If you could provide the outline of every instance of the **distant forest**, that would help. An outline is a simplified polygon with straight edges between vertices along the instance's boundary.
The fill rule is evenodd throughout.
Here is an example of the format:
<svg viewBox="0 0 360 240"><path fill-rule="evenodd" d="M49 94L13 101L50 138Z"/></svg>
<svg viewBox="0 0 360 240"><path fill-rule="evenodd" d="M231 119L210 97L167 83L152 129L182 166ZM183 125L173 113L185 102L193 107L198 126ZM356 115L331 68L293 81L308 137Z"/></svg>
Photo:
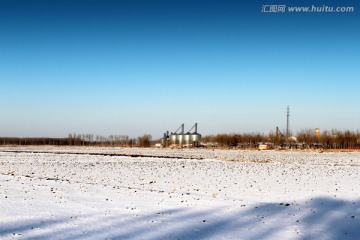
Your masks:
<svg viewBox="0 0 360 240"><path fill-rule="evenodd" d="M206 135L201 138L201 147L216 147L239 148L255 148L262 143L270 144L274 147L309 148L342 149L360 149L360 131L355 132L347 130L343 131L338 130L324 131L317 135L315 129L306 129L300 131L292 137L287 137L278 132L270 132L269 134L255 133L241 133ZM67 138L26 138L4 137L0 137L0 145L52 145L75 146L103 146L132 147L153 147L156 143L160 143L160 139L154 141L149 133L136 138L130 138L126 135L111 135L107 137L90 134L69 134Z"/></svg>

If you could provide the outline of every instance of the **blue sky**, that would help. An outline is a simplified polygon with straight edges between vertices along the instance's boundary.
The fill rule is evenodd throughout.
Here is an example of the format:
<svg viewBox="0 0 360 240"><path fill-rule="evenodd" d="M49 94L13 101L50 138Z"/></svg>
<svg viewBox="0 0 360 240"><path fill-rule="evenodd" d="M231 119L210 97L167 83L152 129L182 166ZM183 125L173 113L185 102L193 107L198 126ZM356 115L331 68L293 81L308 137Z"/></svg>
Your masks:
<svg viewBox="0 0 360 240"><path fill-rule="evenodd" d="M278 1L274 0L220 1L161 0L109 1L91 0L87 1L49 0L0 0L0 136L37 137L41 136L65 137L71 132L107 135L114 134L126 134L133 137L148 133L158 139L165 130L174 131L184 122L188 129L197 121L201 134L244 132L266 132L286 128L286 107L290 106L290 126L293 133L306 128L360 130L360 30L359 1ZM260 13L264 4L287 4L293 6L355 6L355 13Z"/></svg>

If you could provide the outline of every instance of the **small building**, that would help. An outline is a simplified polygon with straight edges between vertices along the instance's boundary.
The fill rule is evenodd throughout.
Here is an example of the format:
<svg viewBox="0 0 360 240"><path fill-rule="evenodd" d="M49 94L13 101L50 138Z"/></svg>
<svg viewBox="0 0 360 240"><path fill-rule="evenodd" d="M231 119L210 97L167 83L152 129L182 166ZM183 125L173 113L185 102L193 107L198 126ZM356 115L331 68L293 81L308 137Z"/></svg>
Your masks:
<svg viewBox="0 0 360 240"><path fill-rule="evenodd" d="M261 150L268 150L273 148L272 144L270 143L259 143L259 145L258 149Z"/></svg>

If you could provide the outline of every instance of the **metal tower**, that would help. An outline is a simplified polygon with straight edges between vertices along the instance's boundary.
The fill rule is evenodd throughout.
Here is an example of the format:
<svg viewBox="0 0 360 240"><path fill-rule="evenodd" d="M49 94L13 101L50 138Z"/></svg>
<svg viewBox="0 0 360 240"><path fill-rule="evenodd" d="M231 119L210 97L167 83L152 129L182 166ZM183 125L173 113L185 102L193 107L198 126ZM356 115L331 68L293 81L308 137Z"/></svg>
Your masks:
<svg viewBox="0 0 360 240"><path fill-rule="evenodd" d="M290 136L290 130L289 119L290 113L289 106L287 106L287 119L286 134L286 138L289 138Z"/></svg>

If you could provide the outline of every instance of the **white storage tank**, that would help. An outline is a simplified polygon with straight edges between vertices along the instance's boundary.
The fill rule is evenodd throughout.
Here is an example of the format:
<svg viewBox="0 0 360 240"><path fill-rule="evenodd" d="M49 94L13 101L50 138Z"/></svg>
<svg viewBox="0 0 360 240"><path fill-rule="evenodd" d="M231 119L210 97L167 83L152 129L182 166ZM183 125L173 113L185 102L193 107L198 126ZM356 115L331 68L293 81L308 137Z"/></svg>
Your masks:
<svg viewBox="0 0 360 240"><path fill-rule="evenodd" d="M191 134L191 142L194 146L198 146L200 142L201 138L201 134L200 134L196 132L195 132Z"/></svg>
<svg viewBox="0 0 360 240"><path fill-rule="evenodd" d="M171 144L176 144L177 138L177 134L176 133L172 133L170 137L170 140Z"/></svg>
<svg viewBox="0 0 360 240"><path fill-rule="evenodd" d="M192 145L191 134L190 132L186 132L188 133L184 134L184 144L187 145Z"/></svg>
<svg viewBox="0 0 360 240"><path fill-rule="evenodd" d="M184 133L184 124L181 125L176 131L171 133L169 137L168 131L164 136L164 139L162 143L164 144L165 140L165 137L170 140L170 144L175 145L184 146L182 145L189 146L200 146L201 134L197 133L197 123L195 123L195 124L188 132ZM192 133L191 133L193 129L196 130ZM180 130L182 131L178 133L179 129Z"/></svg>
<svg viewBox="0 0 360 240"><path fill-rule="evenodd" d="M183 143L183 139L184 135L182 134L177 134L176 139L176 144L182 145Z"/></svg>

